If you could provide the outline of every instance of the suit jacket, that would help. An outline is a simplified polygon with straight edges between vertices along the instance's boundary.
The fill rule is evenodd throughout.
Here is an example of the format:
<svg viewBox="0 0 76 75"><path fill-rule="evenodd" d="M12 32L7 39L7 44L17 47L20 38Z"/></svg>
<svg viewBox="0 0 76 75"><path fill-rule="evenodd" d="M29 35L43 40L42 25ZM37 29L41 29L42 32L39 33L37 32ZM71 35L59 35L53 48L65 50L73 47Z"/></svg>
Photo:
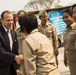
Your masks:
<svg viewBox="0 0 76 75"><path fill-rule="evenodd" d="M2 25L0 25L0 75L16 75L16 71L17 65L15 61L14 60L16 54L18 54L18 44L16 32L13 30L11 30L10 29L13 42L12 49L11 51L10 46L7 33L6 32Z"/></svg>

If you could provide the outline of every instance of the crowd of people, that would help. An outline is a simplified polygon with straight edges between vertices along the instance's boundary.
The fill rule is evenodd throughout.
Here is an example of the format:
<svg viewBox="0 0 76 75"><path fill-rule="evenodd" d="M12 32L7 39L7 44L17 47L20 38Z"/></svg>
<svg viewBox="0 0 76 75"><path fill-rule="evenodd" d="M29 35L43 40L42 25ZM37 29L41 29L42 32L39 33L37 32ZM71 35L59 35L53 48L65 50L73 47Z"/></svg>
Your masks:
<svg viewBox="0 0 76 75"><path fill-rule="evenodd" d="M38 26L38 21L35 15L34 14L30 14L26 12L23 10L17 11L19 12L15 15L11 14L13 13L8 10L6 10L1 13L0 26L0 75L61 75L61 74L58 69L58 59L57 57L59 53L58 50L58 40L56 32L56 29L49 21L47 12L45 10L41 10L39 13L39 18L41 21L41 22ZM73 75L75 75L76 73L76 66L75 68L76 62L76 22L76 4L75 4L70 8L65 9L62 13L63 20L66 24L67 25L64 31L63 35L64 45L64 65L66 66L68 65L70 70L70 74ZM16 29L16 23L15 19L18 20L19 26L20 27Z"/></svg>

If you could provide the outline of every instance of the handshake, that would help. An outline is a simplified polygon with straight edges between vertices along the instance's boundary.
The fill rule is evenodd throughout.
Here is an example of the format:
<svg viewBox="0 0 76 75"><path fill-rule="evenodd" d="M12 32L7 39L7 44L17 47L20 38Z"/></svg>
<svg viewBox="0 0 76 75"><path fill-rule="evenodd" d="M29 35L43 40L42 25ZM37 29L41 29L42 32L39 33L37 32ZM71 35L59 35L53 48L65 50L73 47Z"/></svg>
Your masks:
<svg viewBox="0 0 76 75"><path fill-rule="evenodd" d="M21 53L20 55L16 55L15 58L16 63L17 61L17 64L22 64L24 60L23 55Z"/></svg>

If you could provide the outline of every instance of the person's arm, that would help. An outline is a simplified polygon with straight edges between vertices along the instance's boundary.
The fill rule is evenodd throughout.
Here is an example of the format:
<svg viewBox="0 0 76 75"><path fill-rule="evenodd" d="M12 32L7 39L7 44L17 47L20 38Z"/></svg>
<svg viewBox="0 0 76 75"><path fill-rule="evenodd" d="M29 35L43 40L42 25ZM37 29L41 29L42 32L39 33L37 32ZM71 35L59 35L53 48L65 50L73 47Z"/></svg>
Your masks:
<svg viewBox="0 0 76 75"><path fill-rule="evenodd" d="M53 32L52 33L53 39L52 37L53 41L54 52L56 56L59 54L58 49L58 38L56 33L56 29L57 28L53 27Z"/></svg>
<svg viewBox="0 0 76 75"><path fill-rule="evenodd" d="M19 60L17 59L21 59L19 58L21 57L16 54L14 54L5 50L3 46L1 40L0 43L0 60L2 61L6 64L12 64L13 62L17 62Z"/></svg>
<svg viewBox="0 0 76 75"><path fill-rule="evenodd" d="M7 64L11 64L14 60L15 56L15 54L10 53L12 52L7 52L3 47L1 41L0 42L0 60L1 60Z"/></svg>
<svg viewBox="0 0 76 75"><path fill-rule="evenodd" d="M17 34L14 30L15 41L14 42L14 46L15 54L16 54L14 59L15 61L14 60L14 65L17 75L21 75L21 73L19 69L21 62L21 57L20 57L18 52L19 46L18 39L17 38Z"/></svg>
<svg viewBox="0 0 76 75"><path fill-rule="evenodd" d="M68 63L67 62L66 52L64 50L64 64L67 68Z"/></svg>
<svg viewBox="0 0 76 75"><path fill-rule="evenodd" d="M53 27L52 37L53 43L53 48L55 56L56 62L57 66L58 64L58 58L57 57L59 53L58 48L58 40L56 32L56 28Z"/></svg>
<svg viewBox="0 0 76 75"><path fill-rule="evenodd" d="M36 56L34 50L32 50L32 49L24 39L22 46L23 44L23 48L22 51L23 49L24 61L25 67L27 75L36 75Z"/></svg>

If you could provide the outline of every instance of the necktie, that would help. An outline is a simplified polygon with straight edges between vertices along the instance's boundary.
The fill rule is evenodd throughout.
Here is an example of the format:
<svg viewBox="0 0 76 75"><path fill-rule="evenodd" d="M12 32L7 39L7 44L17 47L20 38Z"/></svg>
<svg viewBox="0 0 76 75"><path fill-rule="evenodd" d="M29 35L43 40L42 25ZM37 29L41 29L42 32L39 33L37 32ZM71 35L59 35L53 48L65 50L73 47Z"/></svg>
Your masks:
<svg viewBox="0 0 76 75"><path fill-rule="evenodd" d="M10 42L9 31L7 31L8 39L10 44Z"/></svg>
<svg viewBox="0 0 76 75"><path fill-rule="evenodd" d="M7 31L8 38L9 42L11 51L12 49L12 43L13 45L12 37L9 31Z"/></svg>

